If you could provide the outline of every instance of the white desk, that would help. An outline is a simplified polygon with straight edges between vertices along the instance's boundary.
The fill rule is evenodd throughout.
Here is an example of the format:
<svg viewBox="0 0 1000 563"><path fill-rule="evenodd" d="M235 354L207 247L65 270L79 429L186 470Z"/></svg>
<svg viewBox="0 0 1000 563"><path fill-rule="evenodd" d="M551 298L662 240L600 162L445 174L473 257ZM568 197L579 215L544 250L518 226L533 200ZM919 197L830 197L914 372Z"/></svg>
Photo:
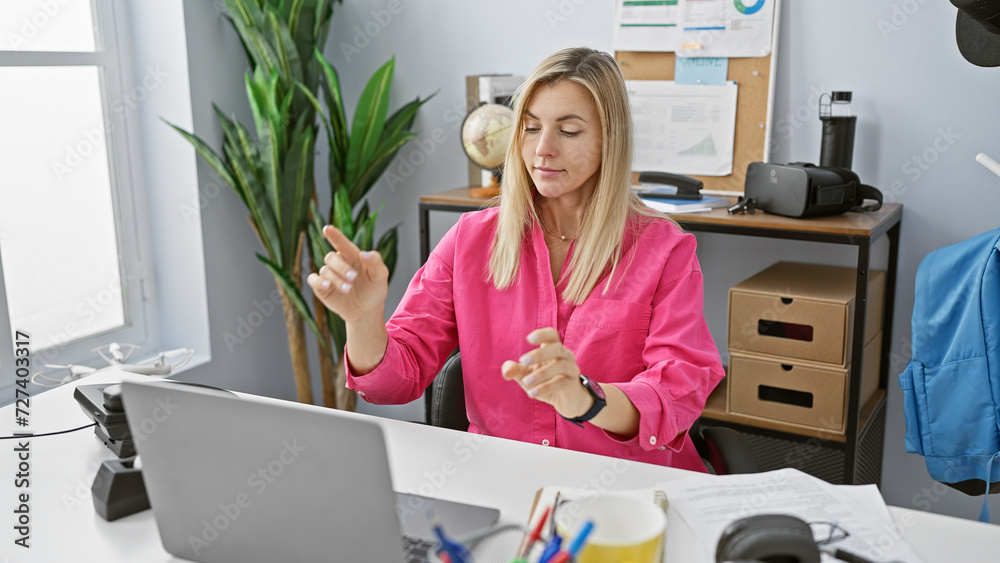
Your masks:
<svg viewBox="0 0 1000 563"><path fill-rule="evenodd" d="M395 489L494 506L501 510L503 520L524 523L538 489L548 485L615 490L651 487L658 483L691 475L684 471L500 439L488 438L400 421L377 419L385 430ZM0 556L5 563L73 561L130 562L155 562L178 561L162 549L151 510L108 523L95 514L89 490L100 463L115 456L98 441L91 428L74 433L32 439L30 465L30 550L15 546L14 517L18 491L13 482L18 461L14 450L17 440L0 440L2 476L0 490ZM905 538L928 563L996 561L1000 538L1000 526L900 508L889 507ZM31 431L37 434L76 427L90 422L72 397L72 386L65 386L31 398ZM694 546L691 531L681 518L671 513L667 535L667 563L694 561ZM0 408L0 434L8 436L20 430L14 423L14 406ZM142 378L129 374L101 373L80 381L81 385Z"/></svg>

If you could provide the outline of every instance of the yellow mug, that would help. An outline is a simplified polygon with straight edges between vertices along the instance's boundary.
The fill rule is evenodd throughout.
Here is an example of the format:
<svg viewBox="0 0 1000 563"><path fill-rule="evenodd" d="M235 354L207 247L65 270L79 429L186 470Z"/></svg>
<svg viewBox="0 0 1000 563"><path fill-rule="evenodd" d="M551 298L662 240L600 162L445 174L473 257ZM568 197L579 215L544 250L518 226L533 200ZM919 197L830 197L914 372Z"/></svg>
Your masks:
<svg viewBox="0 0 1000 563"><path fill-rule="evenodd" d="M562 537L564 549L572 542L586 521L591 520L595 523L584 547L576 559L576 563L660 563L662 559L664 535L666 526L666 517L663 510L650 499L645 501L629 494L615 493L601 493L561 503L557 511L556 528Z"/></svg>

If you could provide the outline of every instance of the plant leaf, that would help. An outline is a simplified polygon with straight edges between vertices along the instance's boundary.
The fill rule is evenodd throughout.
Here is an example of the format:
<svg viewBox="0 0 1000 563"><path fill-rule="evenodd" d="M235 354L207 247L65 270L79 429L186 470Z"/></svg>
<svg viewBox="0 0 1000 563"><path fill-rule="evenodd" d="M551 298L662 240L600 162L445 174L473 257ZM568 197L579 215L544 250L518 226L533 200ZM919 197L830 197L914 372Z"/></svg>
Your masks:
<svg viewBox="0 0 1000 563"><path fill-rule="evenodd" d="M343 173L346 177L345 183L349 185L353 184L355 175L363 169L375 151L384 130L394 66L394 57L375 72L364 89L359 100L352 123L347 156L346 171Z"/></svg>
<svg viewBox="0 0 1000 563"><path fill-rule="evenodd" d="M397 260L398 246L398 225L388 230L383 234L378 243L377 249L381 255L383 260L389 271L389 280L391 281L394 273Z"/></svg>
<svg viewBox="0 0 1000 563"><path fill-rule="evenodd" d="M315 56L321 67L323 91L329 114L330 128L333 132L334 142L330 145L331 157L336 162L338 170L343 170L348 151L349 133L347 129L346 120L338 77L335 69L317 49ZM336 190L339 184L332 184L331 189Z"/></svg>
<svg viewBox="0 0 1000 563"><path fill-rule="evenodd" d="M256 254L257 258L266 265L278 283L289 297L299 313L317 338L324 352L329 355L335 363L336 360L329 347L322 337L315 319L306 302L300 290L294 283L289 273L276 264L260 254Z"/></svg>
<svg viewBox="0 0 1000 563"><path fill-rule="evenodd" d="M286 19L288 23L288 30L291 37L297 39L299 32L299 26L303 16L303 9L305 5L305 0L292 0ZM306 32L311 34L312 30L308 20L304 22ZM310 19L316 14L305 12L305 18Z"/></svg>
<svg viewBox="0 0 1000 563"><path fill-rule="evenodd" d="M284 150L281 144L281 132L280 117L275 115L273 97L274 80L264 78L262 70L257 68L255 80L247 79L248 98L257 128L259 154L258 161L263 192L263 196L271 207L278 226L282 226L291 213L284 209L284 200L281 194L281 165ZM291 260L294 253L289 253L290 243L284 240L285 228L277 228L277 246L282 251L274 258L278 264L287 265L285 260Z"/></svg>
<svg viewBox="0 0 1000 563"><path fill-rule="evenodd" d="M280 262L282 252L273 210L266 200L262 195L264 191L256 177L248 169L250 165L243 161L237 151L227 147L227 153L228 161L234 172L234 177L242 184L247 196L245 200L251 216L251 220L257 232L258 237L268 254L273 259Z"/></svg>
<svg viewBox="0 0 1000 563"><path fill-rule="evenodd" d="M333 250L332 246L322 234L322 230L325 225L322 215L314 199L310 204L310 221L308 227L308 238L313 268L317 273L324 264L324 259L325 255Z"/></svg>
<svg viewBox="0 0 1000 563"><path fill-rule="evenodd" d="M331 154L332 156L335 145L334 133L331 124L323 110L322 106L320 102L313 93L308 90L303 84L297 82L297 86L306 98L314 107L327 134L327 139ZM336 166L334 162L330 162L328 168L329 180L332 191L336 189L340 186L340 169Z"/></svg>
<svg viewBox="0 0 1000 563"><path fill-rule="evenodd" d="M327 315L328 324L330 328L330 332L336 348L339 352L344 350L346 343L346 324L342 318L335 314L332 313Z"/></svg>
<svg viewBox="0 0 1000 563"><path fill-rule="evenodd" d="M333 225L343 232L349 240L353 240L354 236L354 224L351 213L352 206L349 200L347 192L344 188L340 188L334 193L333 212Z"/></svg>
<svg viewBox="0 0 1000 563"><path fill-rule="evenodd" d="M235 177L243 184L247 194L254 225L258 230L258 236L267 250L271 258L281 263L281 250L277 218L273 205L267 196L258 168L260 164L259 152L245 127L240 122L234 122L237 134L238 144L234 143L232 147L225 147L228 161Z"/></svg>
<svg viewBox="0 0 1000 563"><path fill-rule="evenodd" d="M235 190L240 194L240 189L232 175L220 156L200 138L164 120L165 124L166 123L178 132L193 145L196 151L220 177L224 182Z"/></svg>
<svg viewBox="0 0 1000 563"><path fill-rule="evenodd" d="M418 97L413 101L406 104L395 112L387 119L383 137L389 137L394 135L401 131L411 129L417 112L421 106L434 97L436 93L422 100Z"/></svg>
<svg viewBox="0 0 1000 563"><path fill-rule="evenodd" d="M384 140L366 165L356 176L353 183L348 188L352 201L357 202L365 195L384 172L403 145L404 145L416 135L408 131L402 131L394 137Z"/></svg>
<svg viewBox="0 0 1000 563"><path fill-rule="evenodd" d="M312 187L313 156L314 132L313 128L308 128L301 134L296 136L287 154L284 165L280 195L282 199L281 206L282 211L281 224L283 228L283 255L290 257L295 255L295 247L308 219L309 205ZM293 264L282 264L291 270Z"/></svg>
<svg viewBox="0 0 1000 563"><path fill-rule="evenodd" d="M354 241L355 245L364 250L369 250L373 249L375 223L378 213L367 216L358 215L359 225L355 234Z"/></svg>
<svg viewBox="0 0 1000 563"><path fill-rule="evenodd" d="M369 211L369 205L367 201L363 201L360 207L355 214L355 219L354 221L355 229L358 230L362 228L363 224L368 218L370 214ZM371 249L371 246L365 248L366 250Z"/></svg>
<svg viewBox="0 0 1000 563"><path fill-rule="evenodd" d="M324 46L327 42L328 34L333 12L333 7L329 0L319 0L315 6L314 15L314 24L313 28L312 41L314 45ZM342 0L337 0L338 3L342 3Z"/></svg>
<svg viewBox="0 0 1000 563"><path fill-rule="evenodd" d="M317 76L306 76L299 51L299 47L286 24L273 18L271 25L275 38L276 50L280 57L283 69L280 78L282 95L288 95L293 107L292 115L300 117L306 116L310 124L315 118L311 104L295 86L296 83L305 82L311 84L311 88L316 88Z"/></svg>
<svg viewBox="0 0 1000 563"><path fill-rule="evenodd" d="M264 68L269 72L278 67L277 56L272 47L262 36L262 32L265 22L265 16L257 0L224 0L231 16L231 20L254 66Z"/></svg>

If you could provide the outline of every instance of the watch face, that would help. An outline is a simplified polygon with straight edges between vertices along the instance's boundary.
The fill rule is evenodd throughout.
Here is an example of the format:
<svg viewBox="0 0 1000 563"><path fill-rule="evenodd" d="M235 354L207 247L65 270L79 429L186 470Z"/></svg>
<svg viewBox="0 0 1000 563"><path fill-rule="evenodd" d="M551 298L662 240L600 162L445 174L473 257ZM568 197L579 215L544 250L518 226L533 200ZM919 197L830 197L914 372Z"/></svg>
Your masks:
<svg viewBox="0 0 1000 563"><path fill-rule="evenodd" d="M588 377L582 374L581 375L581 381L592 393L594 395L601 400L605 402L606 398L604 391L601 386Z"/></svg>

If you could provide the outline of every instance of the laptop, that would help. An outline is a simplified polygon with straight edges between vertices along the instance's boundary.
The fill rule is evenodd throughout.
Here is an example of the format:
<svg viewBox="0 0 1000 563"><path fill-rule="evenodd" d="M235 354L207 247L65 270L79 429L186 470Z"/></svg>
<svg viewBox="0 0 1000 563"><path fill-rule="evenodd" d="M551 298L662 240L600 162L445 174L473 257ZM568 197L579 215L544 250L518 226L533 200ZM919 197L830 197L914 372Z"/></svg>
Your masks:
<svg viewBox="0 0 1000 563"><path fill-rule="evenodd" d="M493 526L500 516L497 509L397 493L392 489L387 451L381 426L364 416L315 406L249 397L241 398L228 391L164 380L122 383L122 398L129 425L140 458L144 482L164 549L176 557L207 563L262 561L330 561L383 563L437 560L432 550L436 543L427 517L429 508L451 537L462 537ZM404 555L404 544L416 546L417 554Z"/></svg>

